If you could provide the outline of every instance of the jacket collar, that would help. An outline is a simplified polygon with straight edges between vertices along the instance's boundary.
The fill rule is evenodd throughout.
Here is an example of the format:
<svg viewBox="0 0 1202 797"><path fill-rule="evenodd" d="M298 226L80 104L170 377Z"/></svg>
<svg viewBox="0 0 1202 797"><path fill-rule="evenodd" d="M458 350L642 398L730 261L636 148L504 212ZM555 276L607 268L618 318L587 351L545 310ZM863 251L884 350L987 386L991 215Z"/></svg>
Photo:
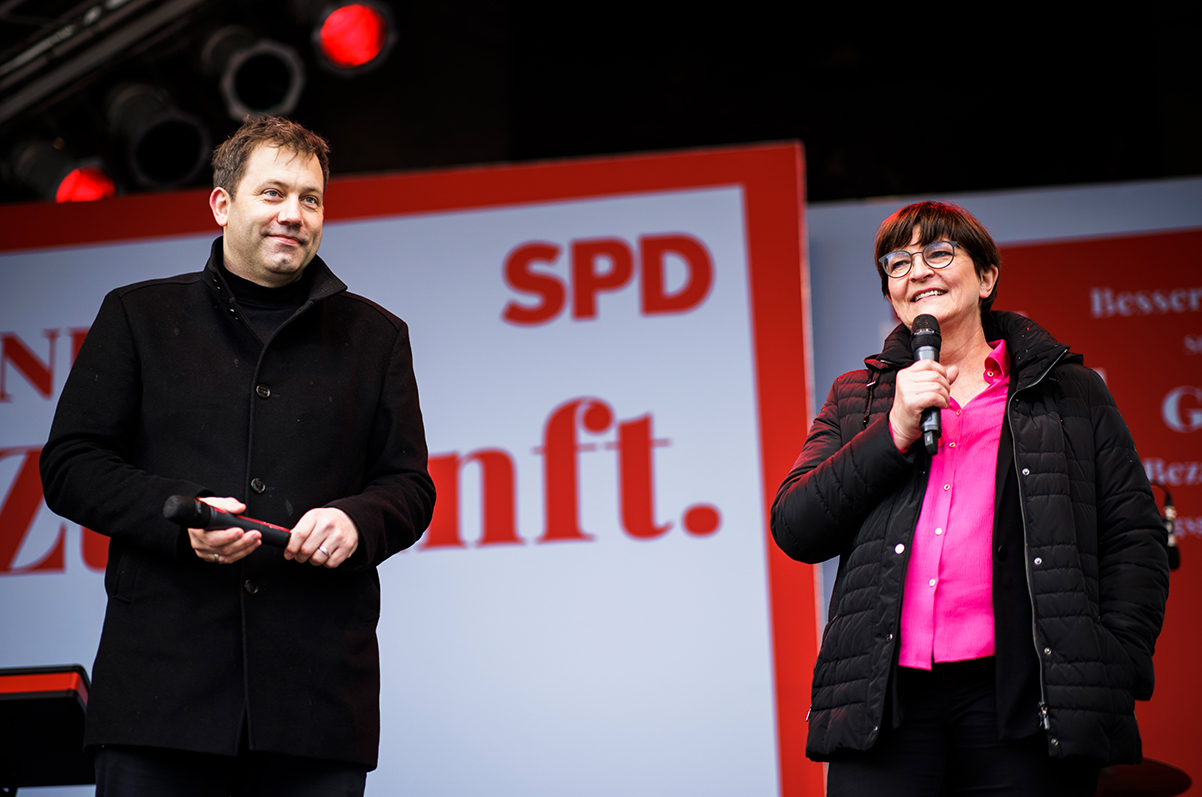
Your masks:
<svg viewBox="0 0 1202 797"><path fill-rule="evenodd" d="M1004 311L989 311L983 320L986 340L1004 339L1011 362L1011 374L1017 376L1017 388L1021 389L1039 380L1049 369L1063 358L1065 362L1083 363L1083 356L1069 353L1069 347L1061 343L1034 321L1018 314ZM882 352L865 359L867 367L876 371L893 370L907 367L914 362L909 330L900 323L886 339Z"/></svg>
<svg viewBox="0 0 1202 797"><path fill-rule="evenodd" d="M307 307L313 303L347 290L347 286L338 278L333 273L320 257L315 255L305 270L312 273L309 293L303 306ZM205 281L210 287L226 297L233 297L229 286L222 273L223 255L223 238L219 235L211 245L210 255L204 270Z"/></svg>

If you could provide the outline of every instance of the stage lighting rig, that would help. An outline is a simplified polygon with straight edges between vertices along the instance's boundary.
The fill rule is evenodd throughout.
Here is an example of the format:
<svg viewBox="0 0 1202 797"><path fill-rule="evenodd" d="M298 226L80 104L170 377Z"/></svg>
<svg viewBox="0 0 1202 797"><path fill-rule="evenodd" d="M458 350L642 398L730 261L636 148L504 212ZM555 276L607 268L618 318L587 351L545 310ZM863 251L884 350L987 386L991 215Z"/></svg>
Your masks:
<svg viewBox="0 0 1202 797"><path fill-rule="evenodd" d="M106 113L109 126L120 143L134 181L142 187L154 189L172 188L186 184L198 175L207 162L211 147L209 131L197 117L180 109L164 89L140 83L129 83L117 86L109 93L106 104Z"/></svg>
<svg viewBox="0 0 1202 797"><path fill-rule="evenodd" d="M296 108L305 83L305 68L295 48L277 41L259 37L244 26L227 26L216 31L207 38L202 50L201 61L206 75L217 79L221 95L230 118L238 122L248 116L288 115Z"/></svg>
<svg viewBox="0 0 1202 797"><path fill-rule="evenodd" d="M68 155L61 139L53 143L43 140L26 140L18 143L12 150L6 164L6 170L12 180L32 191L39 199L66 202L90 201L113 196L116 192L114 183L98 158L79 160Z"/></svg>
<svg viewBox="0 0 1202 797"><path fill-rule="evenodd" d="M326 69L345 77L351 77L373 69L385 61L396 39L395 27L389 7L373 0L360 0L356 2L331 2L327 0L309 0L304 5L313 24L312 40L320 61Z"/></svg>
<svg viewBox="0 0 1202 797"><path fill-rule="evenodd" d="M168 33L209 0L105 0L101 2L75 4L57 16L50 15L64 3L44 4L47 8L22 0L6 0L0 7L7 14L21 12L33 19L45 18L32 37L4 51L0 58L0 127L27 111L34 110L43 102L79 83L123 56Z"/></svg>

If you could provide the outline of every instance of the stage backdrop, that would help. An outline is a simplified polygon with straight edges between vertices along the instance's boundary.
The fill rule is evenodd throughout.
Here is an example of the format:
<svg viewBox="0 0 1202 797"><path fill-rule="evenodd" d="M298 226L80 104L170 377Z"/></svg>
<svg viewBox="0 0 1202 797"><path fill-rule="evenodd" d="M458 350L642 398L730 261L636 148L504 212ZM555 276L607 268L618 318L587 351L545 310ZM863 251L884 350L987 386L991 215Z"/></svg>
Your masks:
<svg viewBox="0 0 1202 797"><path fill-rule="evenodd" d="M439 499L433 524L419 545L383 565L381 766L369 779L369 794L465 795L818 795L823 771L803 760L804 721L817 636L814 569L784 560L767 537L767 506L803 441L809 414L801 148L787 145L335 181L329 186L323 257L347 284L408 321ZM0 263L0 605L0 667L92 661L103 617L106 539L52 515L43 504L35 464L71 361L105 293L118 285L200 269L216 231L202 190L76 206L8 207Z"/></svg>

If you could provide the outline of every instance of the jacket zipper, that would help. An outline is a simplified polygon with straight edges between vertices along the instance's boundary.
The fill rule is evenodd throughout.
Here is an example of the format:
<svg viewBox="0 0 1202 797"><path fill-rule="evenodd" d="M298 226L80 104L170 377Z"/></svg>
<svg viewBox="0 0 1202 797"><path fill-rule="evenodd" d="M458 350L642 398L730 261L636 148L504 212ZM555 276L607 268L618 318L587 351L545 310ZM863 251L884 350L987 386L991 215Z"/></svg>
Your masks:
<svg viewBox="0 0 1202 797"><path fill-rule="evenodd" d="M1050 731L1049 709L1047 704L1043 662L1044 658L1039 647L1034 591L1032 582L1031 565L1025 506L1025 489L1019 465L1017 437L1013 432L1014 424L1011 415L1012 442L1014 463L1020 495L1020 511L1023 527L1024 557L1024 568L1027 579L1028 592L1032 613L1032 638L1038 664L1037 670L1039 679L1040 700L1038 704L1040 723L1044 731ZM1064 347L1048 368L1033 381L1015 392L1014 401L1018 400L1018 394L1039 385L1044 379L1069 351L1069 347ZM1007 414L1012 410L1012 406L1008 406Z"/></svg>

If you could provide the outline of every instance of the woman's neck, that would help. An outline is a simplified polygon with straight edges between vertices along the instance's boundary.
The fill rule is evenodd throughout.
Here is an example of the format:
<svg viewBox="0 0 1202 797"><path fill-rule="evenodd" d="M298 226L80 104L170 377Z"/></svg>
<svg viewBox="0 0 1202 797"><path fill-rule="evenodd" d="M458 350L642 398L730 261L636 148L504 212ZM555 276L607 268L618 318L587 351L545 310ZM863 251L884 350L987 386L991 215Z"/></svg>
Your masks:
<svg viewBox="0 0 1202 797"><path fill-rule="evenodd" d="M992 349L985 337L984 330L978 318L975 322L960 328L943 331L940 361L945 367L956 365L958 372L957 378L952 387L952 394L962 405L985 389L984 369L985 361Z"/></svg>

